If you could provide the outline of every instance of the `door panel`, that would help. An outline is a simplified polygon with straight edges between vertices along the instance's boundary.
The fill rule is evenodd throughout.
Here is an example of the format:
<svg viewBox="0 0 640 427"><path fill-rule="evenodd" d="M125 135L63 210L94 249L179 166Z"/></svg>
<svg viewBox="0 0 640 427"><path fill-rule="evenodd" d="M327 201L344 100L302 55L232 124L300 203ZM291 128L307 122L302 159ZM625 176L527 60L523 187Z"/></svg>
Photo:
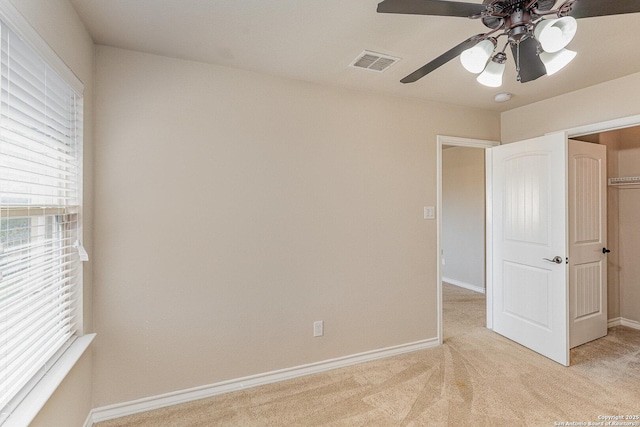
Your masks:
<svg viewBox="0 0 640 427"><path fill-rule="evenodd" d="M601 261L593 263L588 263L577 265L573 270L575 273L576 296L575 301L575 311L574 320L578 320L601 312L602 308L601 299L600 295L602 290L602 274ZM572 296L570 292L570 302Z"/></svg>
<svg viewBox="0 0 640 427"><path fill-rule="evenodd" d="M548 217L549 211L547 201L543 196L548 193L550 184L546 177L549 173L549 153L517 153L503 159L504 173L508 179L503 183L505 204L504 215L504 231L505 239L515 243L548 245Z"/></svg>
<svg viewBox="0 0 640 427"><path fill-rule="evenodd" d="M550 312L548 308L550 304L551 289L550 288L552 281L548 270L541 269L505 261L504 266L504 296L503 307L504 313L520 321L527 322L549 330L551 326Z"/></svg>
<svg viewBox="0 0 640 427"><path fill-rule="evenodd" d="M606 146L576 141L569 141L569 230L570 306L569 311L570 333L570 346L574 347L607 335L607 267L606 256L602 250L606 245L607 240L606 191Z"/></svg>
<svg viewBox="0 0 640 427"><path fill-rule="evenodd" d="M492 235L493 267L493 329L497 332L564 365L569 365L567 266L565 262L567 255L567 143L565 134L556 134L491 148L493 231ZM554 257L559 257L560 263L553 262Z"/></svg>

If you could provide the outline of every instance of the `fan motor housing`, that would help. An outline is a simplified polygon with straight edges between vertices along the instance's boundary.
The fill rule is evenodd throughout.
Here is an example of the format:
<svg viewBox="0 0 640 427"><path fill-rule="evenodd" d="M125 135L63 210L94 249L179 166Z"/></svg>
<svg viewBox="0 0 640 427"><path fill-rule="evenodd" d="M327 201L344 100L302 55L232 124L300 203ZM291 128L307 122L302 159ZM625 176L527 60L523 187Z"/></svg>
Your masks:
<svg viewBox="0 0 640 427"><path fill-rule="evenodd" d="M528 8L526 7L530 0L484 0L483 4L487 5L486 13L481 19L484 25L492 29L500 28L507 19L507 28L513 28L521 24L515 22L524 19L513 15L520 13L526 14L529 20L538 18L535 14L531 13L532 10L546 11L551 10L555 3L555 0L539 0Z"/></svg>

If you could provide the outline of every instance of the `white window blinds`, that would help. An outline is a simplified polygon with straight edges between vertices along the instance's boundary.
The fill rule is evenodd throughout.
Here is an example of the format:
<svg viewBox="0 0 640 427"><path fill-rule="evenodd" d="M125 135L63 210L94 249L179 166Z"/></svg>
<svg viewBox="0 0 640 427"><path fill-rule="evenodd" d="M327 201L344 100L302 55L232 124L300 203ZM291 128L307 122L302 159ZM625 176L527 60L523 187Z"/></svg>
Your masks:
<svg viewBox="0 0 640 427"><path fill-rule="evenodd" d="M56 355L74 339L77 329L75 320L81 282L81 266L78 249L81 233L79 218L81 207L82 97L64 80L25 42L4 24L0 22L0 243L0 407L4 416L32 383L47 370Z"/></svg>

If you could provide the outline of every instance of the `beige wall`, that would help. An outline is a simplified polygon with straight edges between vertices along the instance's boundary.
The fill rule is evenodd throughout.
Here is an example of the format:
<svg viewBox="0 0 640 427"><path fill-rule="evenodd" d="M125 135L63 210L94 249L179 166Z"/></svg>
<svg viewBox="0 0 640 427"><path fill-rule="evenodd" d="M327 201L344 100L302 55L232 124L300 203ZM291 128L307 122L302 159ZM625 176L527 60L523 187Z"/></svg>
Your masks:
<svg viewBox="0 0 640 427"><path fill-rule="evenodd" d="M98 334L95 361L95 404L100 406L435 337L437 333L436 310L435 221L424 221L422 207L436 201L436 134L493 139L499 136L498 114L332 88L231 69L98 46L96 73L96 208L95 323ZM325 337L312 338L312 322L325 320Z"/></svg>
<svg viewBox="0 0 640 427"><path fill-rule="evenodd" d="M557 97L504 112L501 116L501 142L506 143L530 138L556 131L561 131L581 126L598 123L630 116L640 115L640 103L636 100L640 99L640 72L628 76Z"/></svg>
<svg viewBox="0 0 640 427"><path fill-rule="evenodd" d="M638 213L640 209L640 194L637 190L620 190L619 201L620 217L620 253L621 259L620 282L620 316L625 319L640 323L640 264L638 260L640 256L640 227L638 223ZM640 153L635 153L637 161L640 161Z"/></svg>
<svg viewBox="0 0 640 427"><path fill-rule="evenodd" d="M443 150L442 157L442 190L442 243L444 264L442 268L443 279L449 279L452 283L459 282L479 288L485 287L485 162L485 149L454 147Z"/></svg>
<svg viewBox="0 0 640 427"><path fill-rule="evenodd" d="M14 5L85 85L84 104L85 111L84 118L85 133L84 138L84 245L91 257L93 254L93 226L92 222L93 210L93 87L94 45L84 26L67 0L11 0ZM31 425L33 427L66 427L82 425L92 407L91 402L91 393L92 359L91 350L88 350ZM85 331L91 332L93 328L92 321L92 262L84 263L84 287L83 294Z"/></svg>

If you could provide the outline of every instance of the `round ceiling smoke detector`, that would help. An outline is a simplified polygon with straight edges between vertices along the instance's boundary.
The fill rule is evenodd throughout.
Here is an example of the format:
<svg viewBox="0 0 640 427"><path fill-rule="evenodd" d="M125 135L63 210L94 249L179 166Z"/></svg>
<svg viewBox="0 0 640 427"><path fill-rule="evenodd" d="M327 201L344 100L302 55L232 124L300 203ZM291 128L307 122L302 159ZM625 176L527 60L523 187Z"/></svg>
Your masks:
<svg viewBox="0 0 640 427"><path fill-rule="evenodd" d="M494 98L495 102L504 102L508 101L512 98L512 94L510 93L505 93L498 93Z"/></svg>

